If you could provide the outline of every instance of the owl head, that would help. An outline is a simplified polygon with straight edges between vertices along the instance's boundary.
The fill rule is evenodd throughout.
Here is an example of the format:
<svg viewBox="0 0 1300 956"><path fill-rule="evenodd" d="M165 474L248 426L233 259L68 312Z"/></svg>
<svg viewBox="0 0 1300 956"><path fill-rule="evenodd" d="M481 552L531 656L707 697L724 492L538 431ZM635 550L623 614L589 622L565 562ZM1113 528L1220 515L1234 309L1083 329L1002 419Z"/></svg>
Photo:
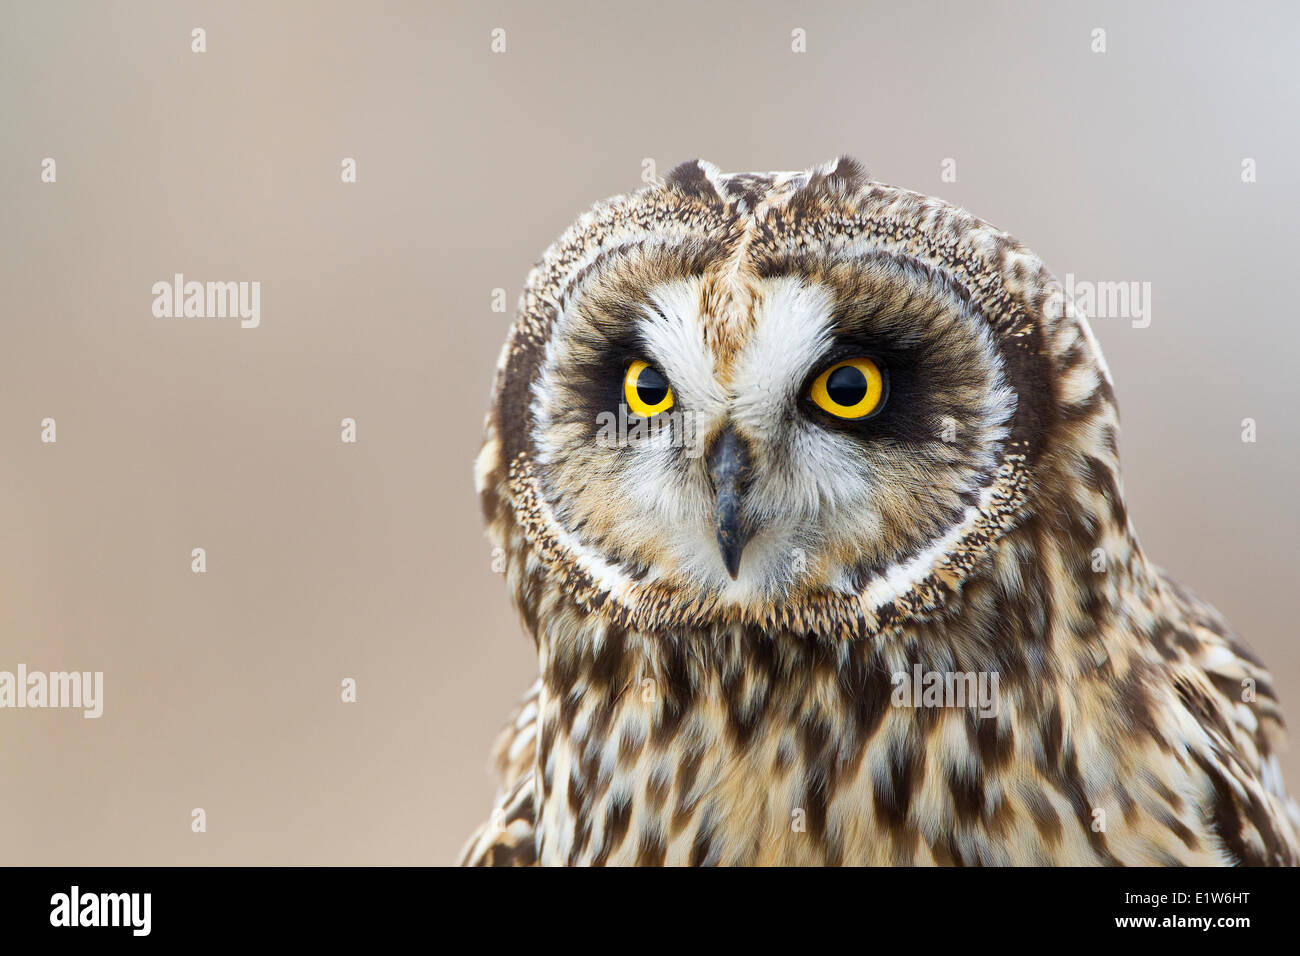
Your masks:
<svg viewBox="0 0 1300 956"><path fill-rule="evenodd" d="M1110 386L1095 343L1038 259L1005 234L940 201L869 180L858 163L842 159L803 173L726 174L698 160L677 166L661 183L595 206L549 249L530 275L499 368L477 478L491 532L516 560L515 589L525 607L546 580L577 609L653 629L732 621L840 634L866 632L941 608L995 553L999 540L1045 499L1045 448L1060 456L1110 440L1092 420L1076 434L1060 435L1065 407L1110 407Z"/></svg>

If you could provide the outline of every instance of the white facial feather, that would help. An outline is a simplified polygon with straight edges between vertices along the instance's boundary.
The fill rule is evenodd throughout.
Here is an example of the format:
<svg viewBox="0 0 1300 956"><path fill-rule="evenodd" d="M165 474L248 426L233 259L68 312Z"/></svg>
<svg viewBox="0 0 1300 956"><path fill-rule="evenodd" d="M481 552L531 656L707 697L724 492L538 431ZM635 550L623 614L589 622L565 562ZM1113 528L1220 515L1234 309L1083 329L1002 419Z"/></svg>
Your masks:
<svg viewBox="0 0 1300 956"><path fill-rule="evenodd" d="M754 331L741 356L731 383L733 400L732 413L737 423L753 436L769 441L775 439L791 404L798 399L798 390L806 377L822 358L831 343L832 296L829 290L792 277L781 277L763 282L763 293L754 310Z"/></svg>
<svg viewBox="0 0 1300 956"><path fill-rule="evenodd" d="M647 345L648 359L661 370L671 384L676 401L697 415L706 418L725 410L728 395L715 378L713 358L706 345L703 322L700 314L701 282L696 278L660 284L650 292L639 331Z"/></svg>

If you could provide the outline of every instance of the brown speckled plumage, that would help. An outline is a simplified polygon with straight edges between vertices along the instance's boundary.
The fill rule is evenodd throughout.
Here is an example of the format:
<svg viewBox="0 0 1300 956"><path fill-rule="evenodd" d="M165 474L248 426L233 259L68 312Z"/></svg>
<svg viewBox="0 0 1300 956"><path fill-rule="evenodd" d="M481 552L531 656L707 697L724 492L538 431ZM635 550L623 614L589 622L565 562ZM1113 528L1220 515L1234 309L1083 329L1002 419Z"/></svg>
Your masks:
<svg viewBox="0 0 1300 956"><path fill-rule="evenodd" d="M531 274L500 364L477 476L491 540L506 551L509 590L537 647L541 676L497 743L503 796L463 853L465 864L1296 864L1298 824L1277 768L1282 722L1268 674L1215 612L1148 563L1136 540L1121 492L1115 397L1096 343L1041 262L1012 238L946 203L869 180L854 162L843 160L804 173L724 176L705 163L683 163L662 184L596 206L555 243ZM756 491L791 509L755 533L750 562L733 587L695 552L691 529L709 480L699 459L671 459L660 499L628 487L626 449L596 449L594 417L620 328L635 333L648 302L673 335L683 320L719 383L704 432L738 427L755 450ZM745 370L765 331L790 300L803 310L823 302L828 336L864 336L898 349L897 418L866 435L843 468L863 468L859 486L799 473L807 458L744 431L746 415L772 414L773 430L822 449L815 426L791 422L798 406ZM996 674L998 713L984 716L973 706L898 706L893 674ZM754 505L752 524L781 510ZM655 508L680 520L647 521ZM960 425L940 441L941 420Z"/></svg>

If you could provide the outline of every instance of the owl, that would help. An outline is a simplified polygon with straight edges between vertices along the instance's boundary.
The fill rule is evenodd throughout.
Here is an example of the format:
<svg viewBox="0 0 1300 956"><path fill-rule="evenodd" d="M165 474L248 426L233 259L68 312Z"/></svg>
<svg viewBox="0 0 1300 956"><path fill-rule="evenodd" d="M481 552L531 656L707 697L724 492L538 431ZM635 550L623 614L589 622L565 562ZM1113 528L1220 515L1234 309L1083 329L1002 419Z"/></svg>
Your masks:
<svg viewBox="0 0 1300 956"><path fill-rule="evenodd" d="M507 587L537 652L540 673L496 745L502 788L489 818L469 840L460 862L475 865L1129 865L1296 864L1299 813L1282 788L1282 717L1267 671L1216 611L1150 563L1138 544L1121 487L1113 381L1092 333L1040 260L1010 236L944 202L871 180L858 163L846 158L801 173L723 174L708 162L690 161L641 191L596 205L554 243L530 274L499 363L476 478L490 539L505 556Z"/></svg>

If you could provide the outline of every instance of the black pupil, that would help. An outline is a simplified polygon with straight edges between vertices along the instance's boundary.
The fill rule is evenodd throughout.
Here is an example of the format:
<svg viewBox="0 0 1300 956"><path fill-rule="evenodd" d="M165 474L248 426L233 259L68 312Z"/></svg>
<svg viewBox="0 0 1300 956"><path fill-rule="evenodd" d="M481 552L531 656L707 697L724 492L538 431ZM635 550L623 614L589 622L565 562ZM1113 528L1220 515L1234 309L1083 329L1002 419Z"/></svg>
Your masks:
<svg viewBox="0 0 1300 956"><path fill-rule="evenodd" d="M661 403L668 396L669 386L665 379L658 371L651 367L647 367L642 370L637 378L635 387L639 399L650 407L654 407Z"/></svg>
<svg viewBox="0 0 1300 956"><path fill-rule="evenodd" d="M866 397L868 386L867 379L861 370L850 364L834 370L827 379L826 388L828 396L838 405L850 407L857 405Z"/></svg>

